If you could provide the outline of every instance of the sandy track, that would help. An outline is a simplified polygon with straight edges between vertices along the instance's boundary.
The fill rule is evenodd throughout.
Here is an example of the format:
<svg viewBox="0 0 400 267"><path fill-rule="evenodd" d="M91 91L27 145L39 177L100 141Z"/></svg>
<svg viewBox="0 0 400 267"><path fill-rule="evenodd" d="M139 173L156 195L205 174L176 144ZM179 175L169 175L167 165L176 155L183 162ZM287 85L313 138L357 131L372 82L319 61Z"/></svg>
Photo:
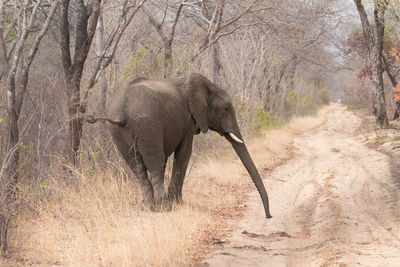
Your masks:
<svg viewBox="0 0 400 267"><path fill-rule="evenodd" d="M367 147L363 142L363 137L353 134L361 121L353 114L340 105L332 104L326 115L326 122L319 127L295 138L294 143L294 158L271 173L262 175L270 197L272 219L265 219L261 202L256 191L250 195L243 219L232 222L234 230L223 247L215 252L205 261L205 265L216 266L400 266L400 187L391 176L389 158L385 155Z"/></svg>

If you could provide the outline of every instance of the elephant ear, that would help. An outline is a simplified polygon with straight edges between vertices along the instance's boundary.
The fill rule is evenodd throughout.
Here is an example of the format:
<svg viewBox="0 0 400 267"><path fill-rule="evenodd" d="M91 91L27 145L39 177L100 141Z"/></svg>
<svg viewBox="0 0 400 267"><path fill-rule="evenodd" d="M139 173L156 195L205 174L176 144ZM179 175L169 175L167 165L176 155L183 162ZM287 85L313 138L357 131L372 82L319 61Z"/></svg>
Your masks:
<svg viewBox="0 0 400 267"><path fill-rule="evenodd" d="M188 76L185 83L188 105L189 110L193 117L197 125L203 133L207 133L209 125L207 113L208 101L208 96L210 93L212 87L212 83L205 77L200 74L194 73Z"/></svg>

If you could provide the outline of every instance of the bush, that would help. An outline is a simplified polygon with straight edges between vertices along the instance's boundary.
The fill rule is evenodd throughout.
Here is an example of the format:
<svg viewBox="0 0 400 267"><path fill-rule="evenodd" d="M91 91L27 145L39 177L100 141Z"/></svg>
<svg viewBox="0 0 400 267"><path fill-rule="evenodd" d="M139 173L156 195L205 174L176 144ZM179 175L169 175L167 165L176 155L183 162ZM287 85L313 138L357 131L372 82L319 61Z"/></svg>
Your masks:
<svg viewBox="0 0 400 267"><path fill-rule="evenodd" d="M277 127L280 125L280 121L276 119L272 113L268 112L267 112L261 107L257 107L254 116L253 121L251 125L251 130L255 133L259 133L263 130L265 129L269 129Z"/></svg>
<svg viewBox="0 0 400 267"><path fill-rule="evenodd" d="M321 103L319 104L325 105L329 104L330 100L329 94L327 89L326 88L322 88L322 90L321 88L319 92L320 96L320 99Z"/></svg>

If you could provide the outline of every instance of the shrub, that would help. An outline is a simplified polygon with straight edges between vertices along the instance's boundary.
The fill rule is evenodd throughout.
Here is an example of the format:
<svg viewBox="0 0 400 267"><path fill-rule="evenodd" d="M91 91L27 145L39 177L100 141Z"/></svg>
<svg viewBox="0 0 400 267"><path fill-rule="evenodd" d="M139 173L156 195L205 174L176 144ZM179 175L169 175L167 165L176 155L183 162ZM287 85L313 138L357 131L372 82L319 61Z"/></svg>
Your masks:
<svg viewBox="0 0 400 267"><path fill-rule="evenodd" d="M253 121L251 125L251 130L255 133L260 133L262 130L267 129L278 127L280 125L280 121L276 119L274 115L270 112L266 112L262 107L257 107L254 116Z"/></svg>

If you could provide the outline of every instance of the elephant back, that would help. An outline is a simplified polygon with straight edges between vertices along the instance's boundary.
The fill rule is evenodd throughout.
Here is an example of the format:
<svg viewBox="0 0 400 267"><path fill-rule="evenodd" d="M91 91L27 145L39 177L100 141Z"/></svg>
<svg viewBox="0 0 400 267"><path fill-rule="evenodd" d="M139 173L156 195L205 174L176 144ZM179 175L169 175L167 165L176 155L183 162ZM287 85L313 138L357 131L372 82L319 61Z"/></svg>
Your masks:
<svg viewBox="0 0 400 267"><path fill-rule="evenodd" d="M175 83L168 80L150 80L141 78L129 83L126 87L116 91L111 100L108 111L108 116L113 119L121 119L128 123L133 121L142 120L152 121L158 123L164 124L166 120L175 120L175 119L184 121L191 118L187 109L187 105L180 87Z"/></svg>

